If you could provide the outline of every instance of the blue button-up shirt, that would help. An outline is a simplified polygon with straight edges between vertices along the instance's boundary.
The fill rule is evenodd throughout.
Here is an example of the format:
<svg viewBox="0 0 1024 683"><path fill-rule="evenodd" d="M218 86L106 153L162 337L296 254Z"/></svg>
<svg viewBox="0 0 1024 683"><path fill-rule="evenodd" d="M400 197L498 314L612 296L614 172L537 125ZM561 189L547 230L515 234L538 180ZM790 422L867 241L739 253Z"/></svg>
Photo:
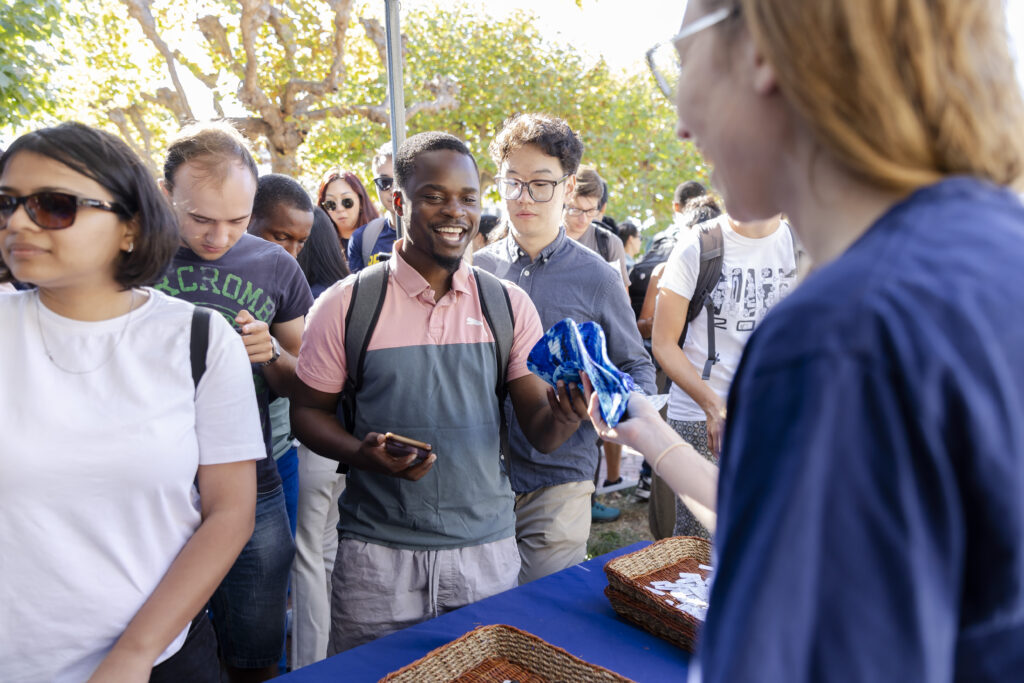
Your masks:
<svg viewBox="0 0 1024 683"><path fill-rule="evenodd" d="M638 385L649 393L656 393L654 364L644 347L621 275L598 254L568 237L562 227L558 235L533 261L511 235L475 253L473 259L474 265L516 284L528 293L537 309L545 330L567 317L579 323L593 321L601 325L606 335L609 359L621 370L630 374ZM509 408L511 453L506 457L510 480L515 493L524 493L551 486L572 482L592 480L596 471L598 454L596 433L589 422L583 423L574 435L554 452L545 455L533 449Z"/></svg>

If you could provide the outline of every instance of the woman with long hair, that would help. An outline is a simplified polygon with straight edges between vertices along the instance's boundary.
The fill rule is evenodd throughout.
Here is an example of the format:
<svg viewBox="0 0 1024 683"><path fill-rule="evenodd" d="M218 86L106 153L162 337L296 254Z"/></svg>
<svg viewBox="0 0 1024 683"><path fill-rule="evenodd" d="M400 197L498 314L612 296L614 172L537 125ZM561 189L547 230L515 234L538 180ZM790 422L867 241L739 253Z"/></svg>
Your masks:
<svg viewBox="0 0 1024 683"><path fill-rule="evenodd" d="M717 568L693 676L709 681L1024 681L1024 317L1024 206L1011 189L1024 181L1024 105L1009 50L1004 5L998 0L690 0L679 35L648 53L658 83L678 108L678 136L693 140L714 168L713 179L731 214L746 222L785 212L815 266L808 279L766 316L749 340L726 404L715 541ZM600 435L638 446L661 475L707 511L715 506L714 473L644 405L632 399L629 419Z"/></svg>
<svg viewBox="0 0 1024 683"><path fill-rule="evenodd" d="M379 217L378 211L370 200L362 183L354 173L337 168L332 168L323 175L318 189L317 205L326 211L335 227L343 253L346 253L349 240L356 229Z"/></svg>
<svg viewBox="0 0 1024 683"><path fill-rule="evenodd" d="M297 260L310 286L314 298L318 297L325 289L349 274L347 263L340 249L334 224L324 209L317 207L314 210L314 219L311 231L302 251L298 255Z"/></svg>
<svg viewBox="0 0 1024 683"><path fill-rule="evenodd" d="M119 138L79 124L68 123L21 136L0 159L0 281L15 278L36 288L0 296L0 417L0 575L0 680L100 680L219 681L216 640L204 607L253 531L256 492L254 458L264 455L248 357L239 338L219 315L198 316L194 307L147 286L162 277L179 240L175 216L146 167ZM193 362L206 364L203 373L193 372ZM193 343L190 328L201 334Z"/></svg>

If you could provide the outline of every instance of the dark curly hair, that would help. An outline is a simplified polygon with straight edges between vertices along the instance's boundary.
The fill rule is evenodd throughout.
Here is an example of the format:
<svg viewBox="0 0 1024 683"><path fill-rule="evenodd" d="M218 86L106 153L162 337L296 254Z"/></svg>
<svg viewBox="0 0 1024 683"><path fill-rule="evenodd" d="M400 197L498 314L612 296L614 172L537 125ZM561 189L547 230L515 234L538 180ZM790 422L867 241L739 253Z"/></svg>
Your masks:
<svg viewBox="0 0 1024 683"><path fill-rule="evenodd" d="M514 151L528 144L536 145L544 154L558 158L564 173L572 175L577 172L584 150L584 145L579 137L564 120L544 114L515 114L504 122L501 129L489 146L489 152L497 167Z"/></svg>

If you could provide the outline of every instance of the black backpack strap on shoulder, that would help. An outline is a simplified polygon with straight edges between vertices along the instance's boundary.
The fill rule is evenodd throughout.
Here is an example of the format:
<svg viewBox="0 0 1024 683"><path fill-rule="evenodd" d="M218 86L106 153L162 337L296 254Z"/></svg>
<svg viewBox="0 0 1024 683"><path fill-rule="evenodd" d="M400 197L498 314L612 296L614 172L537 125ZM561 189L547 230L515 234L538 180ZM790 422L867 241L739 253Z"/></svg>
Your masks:
<svg viewBox="0 0 1024 683"><path fill-rule="evenodd" d="M708 225L699 226L699 237L700 251L699 270L693 297L690 302L682 334L679 340L680 347L684 346L689 325L699 314L702 308L707 311L708 349L708 358L703 368L702 379L709 380L711 368L716 362L716 351L714 333L714 308L711 296L720 279L724 257L724 238L721 226L717 220Z"/></svg>
<svg viewBox="0 0 1024 683"><path fill-rule="evenodd" d="M389 270L388 262L382 262L360 271L356 277L349 306L345 316L345 331L344 342L346 358L346 379L339 401L337 416L346 430L352 433L355 425L356 394L362 386L365 356L374 330L379 319L386 293ZM338 473L348 473L348 464L340 463L337 469Z"/></svg>
<svg viewBox="0 0 1024 683"><path fill-rule="evenodd" d="M495 340L495 353L497 374L495 391L498 401L501 420L501 441L502 453L508 455L508 440L507 419L505 413L505 400L507 393L506 377L514 336L514 315L507 289L495 275L474 266L473 270L483 315Z"/></svg>
<svg viewBox="0 0 1024 683"><path fill-rule="evenodd" d="M384 302L388 278L388 264L384 262L361 270L357 276L349 306L345 318L345 344L347 371L347 384L351 383L353 389L357 391L362 386L365 357L370 339L378 321Z"/></svg>
<svg viewBox="0 0 1024 683"><path fill-rule="evenodd" d="M595 221L591 224L594 226L595 234L595 239L599 253L605 261L609 261L611 254L610 235L606 228L604 228Z"/></svg>
<svg viewBox="0 0 1024 683"><path fill-rule="evenodd" d="M190 341L190 356L191 370L194 386L196 390L206 369L209 340L210 316L211 310L200 306L194 306L191 318Z"/></svg>

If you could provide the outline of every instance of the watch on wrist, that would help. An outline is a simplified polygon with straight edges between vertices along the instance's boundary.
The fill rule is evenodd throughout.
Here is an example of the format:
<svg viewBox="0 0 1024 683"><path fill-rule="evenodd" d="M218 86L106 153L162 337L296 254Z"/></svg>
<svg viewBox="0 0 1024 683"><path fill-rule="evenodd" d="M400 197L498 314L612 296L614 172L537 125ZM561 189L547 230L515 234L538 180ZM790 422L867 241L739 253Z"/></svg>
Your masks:
<svg viewBox="0 0 1024 683"><path fill-rule="evenodd" d="M272 347L273 345L272 357L268 360L260 363L259 366L264 367L268 366L272 364L278 360L281 354L281 348L279 343L276 338L272 337Z"/></svg>

